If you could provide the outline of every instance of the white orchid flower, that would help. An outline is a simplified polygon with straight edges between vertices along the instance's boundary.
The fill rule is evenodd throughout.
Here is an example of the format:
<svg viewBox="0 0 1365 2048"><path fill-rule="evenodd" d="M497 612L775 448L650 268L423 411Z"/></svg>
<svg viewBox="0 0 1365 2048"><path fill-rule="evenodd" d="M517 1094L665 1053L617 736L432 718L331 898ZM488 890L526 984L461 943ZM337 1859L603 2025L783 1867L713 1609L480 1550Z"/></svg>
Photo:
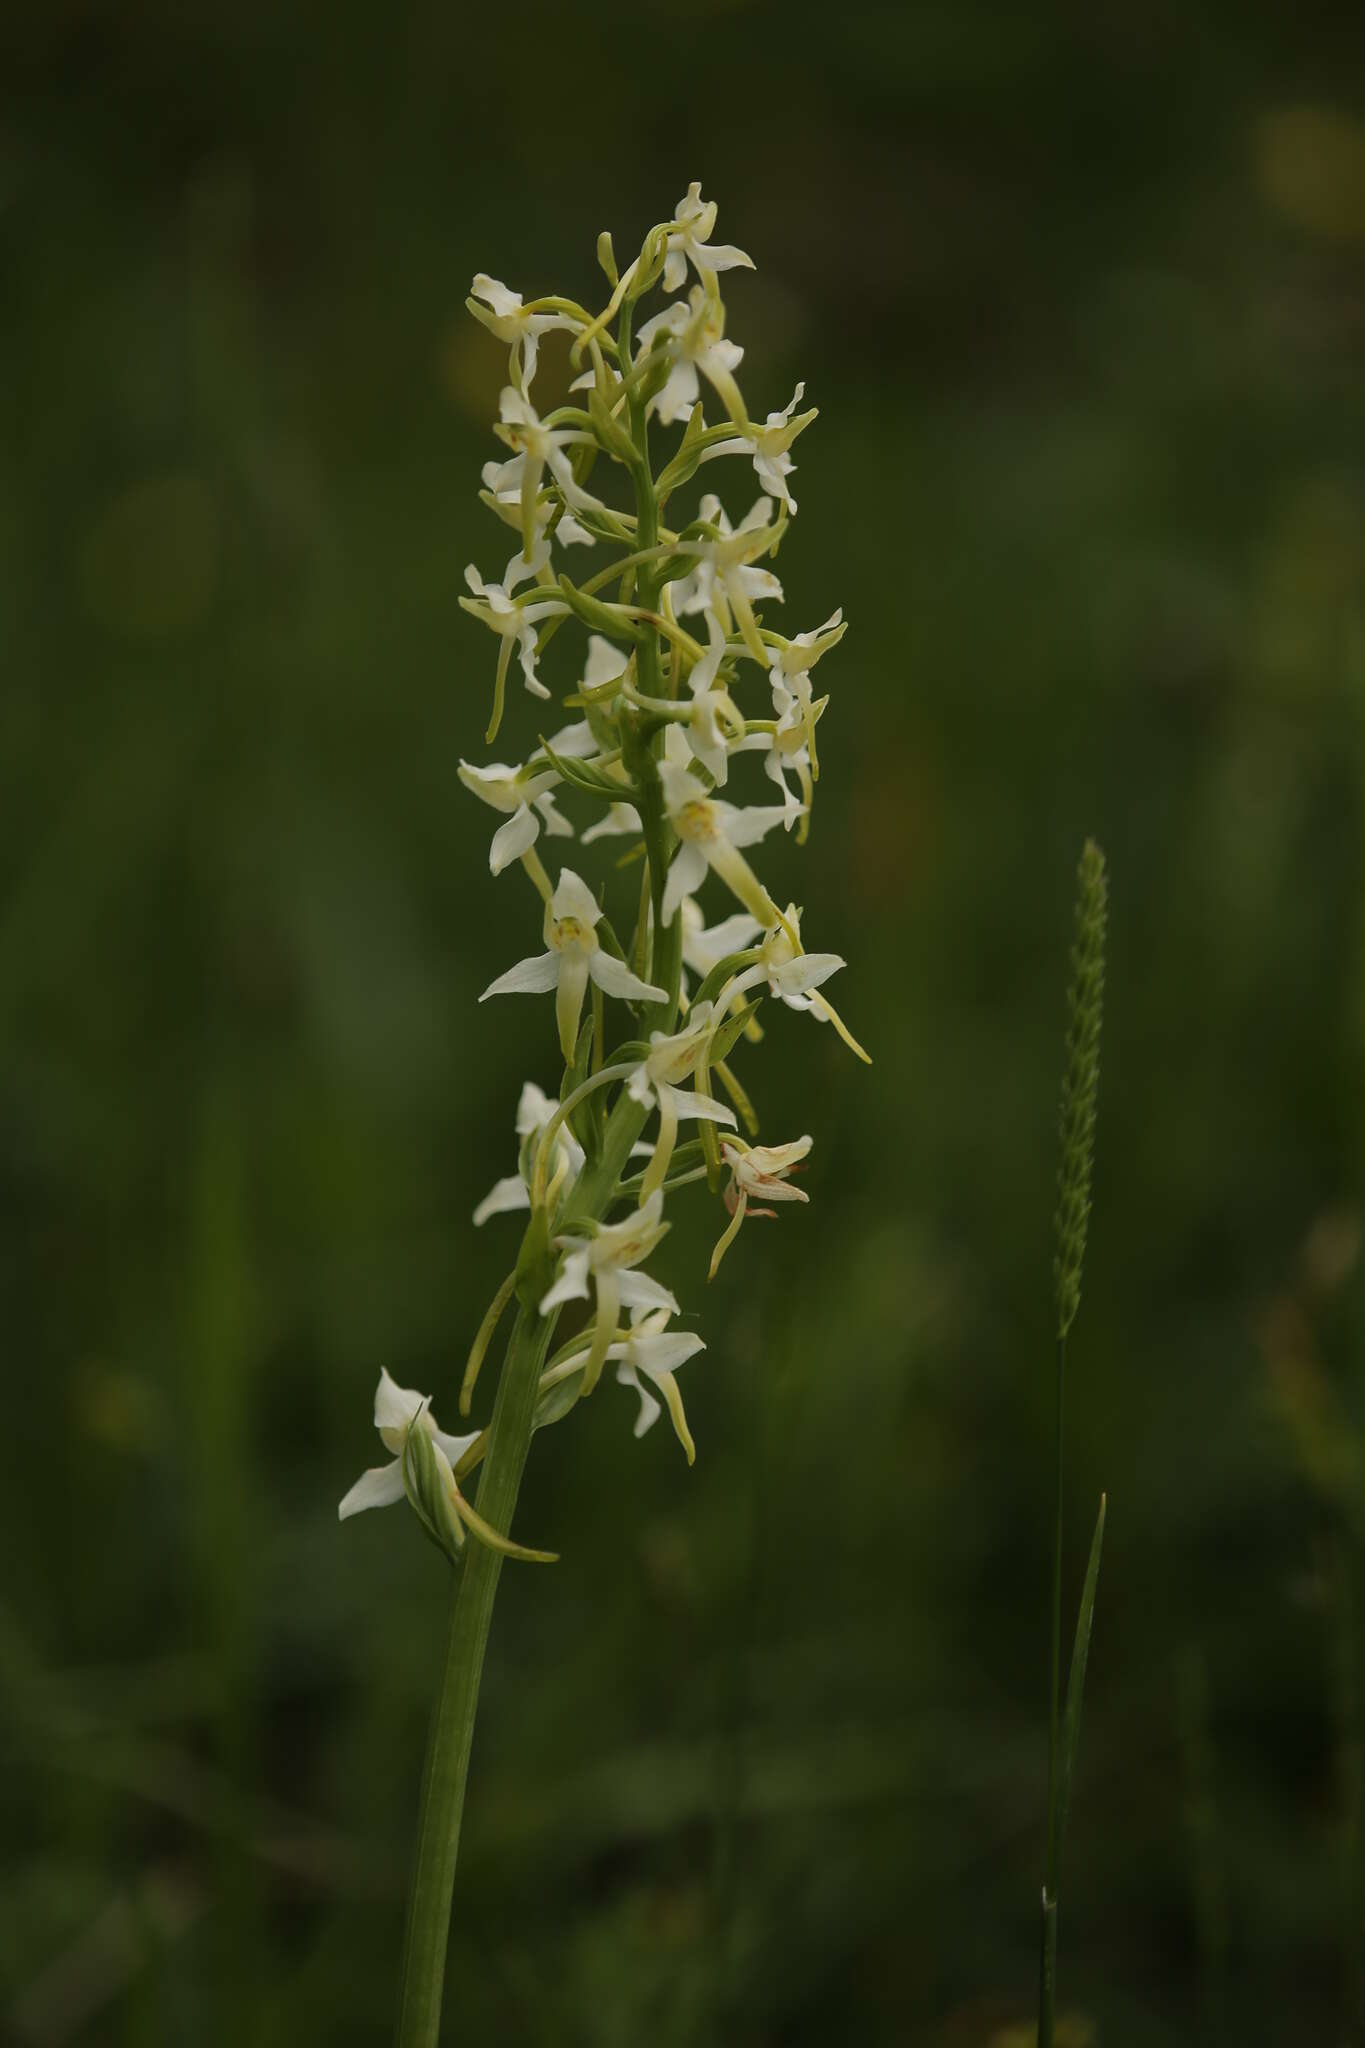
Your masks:
<svg viewBox="0 0 1365 2048"><path fill-rule="evenodd" d="M809 1012L819 1020L831 1022L842 1040L868 1065L871 1058L852 1035L826 996L821 992L823 984L846 964L841 956L831 953L807 953L800 948L800 910L796 904L789 903L779 922L776 918L761 943L761 959L728 981L718 1000L717 1008L728 1008L737 995L764 984L768 992L793 1010Z"/></svg>
<svg viewBox="0 0 1365 2048"><path fill-rule="evenodd" d="M653 1387L668 1409L673 1428L691 1464L695 1462L695 1448L675 1378L678 1368L707 1346L696 1333L668 1331L669 1309L633 1309L629 1329L606 1347L605 1361L617 1363L617 1382L638 1394L640 1406L633 1433L638 1439L648 1432L663 1411ZM542 1393L584 1374L587 1352L583 1349L561 1360L542 1378Z"/></svg>
<svg viewBox="0 0 1365 2048"><path fill-rule="evenodd" d="M565 1236L557 1241L565 1254L560 1274L538 1305L542 1316L563 1303L595 1297L595 1319L591 1344L584 1369L583 1392L590 1393L596 1384L623 1309L665 1309L678 1314L678 1304L671 1292L638 1268L657 1246L670 1227L662 1218L662 1194L657 1189L623 1222L601 1226L592 1237Z"/></svg>
<svg viewBox="0 0 1365 2048"><path fill-rule="evenodd" d="M566 758L589 759L599 752L599 742L587 720L580 720L565 726L549 737L546 745L558 757Z"/></svg>
<svg viewBox="0 0 1365 2048"><path fill-rule="evenodd" d="M814 698L808 671L789 677L781 671L776 660L770 673L774 719L769 729L753 731L735 743L734 752L763 751L765 773L778 786L791 809L787 827L798 823L798 843L805 843L818 768L815 750L815 729L828 704L828 697ZM796 775L798 789L795 797L787 780L788 772Z"/></svg>
<svg viewBox="0 0 1365 2048"><path fill-rule="evenodd" d="M494 876L500 874L509 863L521 857L534 845L543 827L551 836L573 836L573 827L554 806L552 791L560 779L554 770L531 774L526 768L499 763L475 765L461 759L457 772L462 784L492 808L507 814L507 821L496 830L490 846L489 867Z"/></svg>
<svg viewBox="0 0 1365 2048"><path fill-rule="evenodd" d="M540 336L554 330L578 331L583 323L563 311L540 311L524 303L522 295L484 273L475 274L470 295L466 301L469 310L495 337L511 345L510 374L515 385L526 392L535 374Z"/></svg>
<svg viewBox="0 0 1365 2048"><path fill-rule="evenodd" d="M517 1108L515 1127L519 1142L519 1158L525 1162L534 1152L534 1142L528 1146L527 1140L536 1141L559 1108L557 1099L549 1097L533 1081L523 1085ZM493 1215L531 1209L531 1200L528 1180L520 1170L517 1174L499 1179L473 1212L473 1223L479 1227ZM555 1145L549 1168L550 1181L555 1182L562 1176L567 1183L576 1180L584 1162L583 1150L565 1122L556 1128Z"/></svg>
<svg viewBox="0 0 1365 2048"><path fill-rule="evenodd" d="M789 797L788 768L796 773L807 816L819 771L815 729L829 699L814 697L810 673L821 656L840 641L846 629L839 609L817 629L776 641L769 673L776 725L767 746L765 771ZM741 744L747 750L764 743L762 735L754 735ZM805 820L799 836L804 840Z"/></svg>
<svg viewBox="0 0 1365 2048"><path fill-rule="evenodd" d="M690 718L682 728L692 751L718 787L724 785L728 777L728 757L731 746L745 737L745 719L727 690L716 682L720 665L726 654L726 634L714 612L707 612L708 650L689 672L687 681L693 700Z"/></svg>
<svg viewBox="0 0 1365 2048"><path fill-rule="evenodd" d="M438 1471L452 1494L455 1488L453 1469L477 1439L478 1432L461 1436L448 1434L436 1427L427 1395L399 1387L385 1370L381 1370L374 1406L374 1425L385 1447L392 1455L389 1464L367 1470L345 1495L337 1508L341 1520L367 1509L395 1504L404 1497L403 1454L410 1428L419 1427L431 1437Z"/></svg>
<svg viewBox="0 0 1365 2048"><path fill-rule="evenodd" d="M694 181L675 209L674 220L677 225L668 232L662 288L669 293L677 290L685 281L689 259L704 282L712 280L717 272L738 267L754 268L752 258L733 245L714 245L709 241L717 219L717 202L702 202L700 183Z"/></svg>
<svg viewBox="0 0 1365 2048"><path fill-rule="evenodd" d="M590 633L588 640L588 654L580 686L583 693L599 704L613 702L618 693L608 686L621 683L630 665L631 655L598 633Z"/></svg>
<svg viewBox="0 0 1365 2048"><path fill-rule="evenodd" d="M568 1063L574 1058L583 1001L590 978L608 995L639 1001L667 1001L666 991L641 980L623 962L604 950L594 930L603 914L590 889L575 872L563 869L552 899L545 912L544 930L547 952L522 961L492 983L479 998L481 1002L496 994L556 992L556 1010L561 1049Z"/></svg>
<svg viewBox="0 0 1365 2048"><path fill-rule="evenodd" d="M461 607L490 627L500 638L492 715L486 737L491 742L500 724L507 672L513 647L517 648L525 686L530 693L547 700L551 693L539 680L536 669L537 626L546 619L566 613L569 607L557 596L538 596L521 602L513 596L518 583L539 572L547 560L548 548L542 539L529 559L519 554L511 559L500 583L485 583L474 564L467 565L464 575L472 595L459 600Z"/></svg>
<svg viewBox="0 0 1365 2048"><path fill-rule="evenodd" d="M786 799L799 802L801 809L799 839L804 843L813 798L814 766L813 746L815 725L829 700L812 698L808 674L797 679L804 686L799 695L780 680L773 683L774 729L766 744L764 767L769 778L777 784ZM796 774L798 796L793 800L787 772Z"/></svg>
<svg viewBox="0 0 1365 2048"><path fill-rule="evenodd" d="M631 1096L639 1104L657 1107L660 1121L659 1136L641 1182L642 1198L661 1188L674 1152L680 1120L707 1120L735 1127L737 1118L728 1106L695 1089L685 1089L679 1084L695 1074L707 1056L720 1020L709 1001L694 1005L682 1030L672 1034L652 1032L648 1052L626 1082Z"/></svg>
<svg viewBox="0 0 1365 2048"><path fill-rule="evenodd" d="M722 456L745 453L751 455L760 484L784 505L789 514L795 515L797 506L786 480L796 467L789 452L795 437L819 416L815 407L793 418L804 392L804 383L797 383L791 402L782 411L769 413L763 426L751 423L747 431L707 448L701 460L706 461Z"/></svg>
<svg viewBox="0 0 1365 2048"><path fill-rule="evenodd" d="M695 1462L696 1451L674 1375L679 1367L707 1346L696 1333L667 1331L669 1311L661 1309L647 1313L635 1312L628 1337L608 1346L607 1359L617 1363L617 1381L639 1394L640 1406L633 1433L637 1439L646 1434L661 1414L661 1403L641 1381L647 1379L662 1397L674 1429L690 1465Z"/></svg>
<svg viewBox="0 0 1365 2048"><path fill-rule="evenodd" d="M695 775L678 760L678 748L687 746L676 727L670 727L659 771L668 818L681 843L669 868L662 906L663 922L670 923L683 898L696 893L709 866L765 929L778 921L780 913L739 849L760 841L769 831L786 822L791 806L742 808L711 796Z"/></svg>
<svg viewBox="0 0 1365 2048"><path fill-rule="evenodd" d="M602 838L641 835L643 828L637 808L628 802L623 801L610 804L607 810L599 820L580 835L582 844L587 845Z"/></svg>
<svg viewBox="0 0 1365 2048"><path fill-rule="evenodd" d="M529 559L535 546L538 524L537 510L540 487L547 467L571 511L604 511L602 502L578 486L567 449L577 445L595 445L594 435L584 429L547 427L523 392L510 385L503 389L500 399L500 419L494 431L514 452L512 459L497 468L489 485L495 496L518 489L522 513L523 552Z"/></svg>
<svg viewBox="0 0 1365 2048"><path fill-rule="evenodd" d="M521 467L517 461L504 462L491 459L483 465L481 475L484 486L483 499L505 523L520 532L522 527ZM535 514L538 536L543 539L557 513L552 535L563 544L595 545L595 537L564 507L548 496L536 498ZM505 481L510 471L511 482Z"/></svg>
<svg viewBox="0 0 1365 2048"><path fill-rule="evenodd" d="M643 324L638 335L639 352L645 353L664 337L672 360L666 381L650 401L650 408L664 426L688 417L700 398L700 377L705 377L717 393L734 425L746 434L751 428L734 374L743 358L743 348L724 338L724 307L714 292L695 285L688 301L677 301Z"/></svg>
<svg viewBox="0 0 1365 2048"><path fill-rule="evenodd" d="M772 659L759 634L753 611L754 601L766 598L783 601L782 583L773 572L753 566L755 558L771 546L777 530L769 524L773 503L766 495L757 500L737 530L733 528L718 498L709 493L700 500L699 518L718 529L717 540L688 540L678 544L696 557L696 568L674 591L674 609L679 618L701 612L713 613L727 636L736 623L748 651L766 670Z"/></svg>
<svg viewBox="0 0 1365 2048"><path fill-rule="evenodd" d="M775 1218L775 1209L753 1206L757 1202L809 1202L809 1197L802 1189L791 1184L789 1177L812 1150L813 1139L806 1134L797 1140L778 1146L745 1146L741 1140L722 1140L721 1153L732 1174L723 1195L732 1219L713 1251L708 1277L713 1279L720 1262L739 1231L747 1215Z"/></svg>
<svg viewBox="0 0 1365 2048"><path fill-rule="evenodd" d="M757 920L746 912L736 912L711 927L706 927L704 914L695 898L688 896L680 904L683 923L682 953L685 966L704 979L724 958L749 948L761 937L763 928Z"/></svg>
<svg viewBox="0 0 1365 2048"><path fill-rule="evenodd" d="M809 673L823 656L841 641L847 630L840 607L818 628L791 636L772 635L774 644L770 651L773 670L783 678L789 687L796 689L796 677Z"/></svg>

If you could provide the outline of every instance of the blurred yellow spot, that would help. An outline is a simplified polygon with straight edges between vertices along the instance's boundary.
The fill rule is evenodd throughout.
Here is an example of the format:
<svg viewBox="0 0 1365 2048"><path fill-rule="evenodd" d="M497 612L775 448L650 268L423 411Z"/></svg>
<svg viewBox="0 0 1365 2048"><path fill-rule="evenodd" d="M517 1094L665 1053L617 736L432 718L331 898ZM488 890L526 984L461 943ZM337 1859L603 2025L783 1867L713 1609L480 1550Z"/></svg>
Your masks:
<svg viewBox="0 0 1365 2048"><path fill-rule="evenodd" d="M1365 507L1356 480L1340 469L1308 473L1289 493L1269 543L1259 594L1256 634L1263 678L1282 691L1298 695L1331 693L1340 687L1343 623L1352 616L1365 573Z"/></svg>
<svg viewBox="0 0 1365 2048"><path fill-rule="evenodd" d="M436 376L446 396L463 414L485 428L498 416L500 392L509 382L509 350L507 344L497 340L462 308L442 335L436 353ZM541 337L538 366L531 395L533 404L542 415L567 400L571 373L568 358L570 336L557 330ZM490 453L505 460L508 451L491 444Z"/></svg>
<svg viewBox="0 0 1365 2048"><path fill-rule="evenodd" d="M497 416L499 395L508 378L508 350L462 309L442 336L437 348L437 378L446 396L462 413L483 425Z"/></svg>
<svg viewBox="0 0 1365 2048"><path fill-rule="evenodd" d="M174 639L194 626L206 612L218 586L220 554L219 520L213 496L203 479L185 473L148 478L123 491L102 513L83 541L79 562L80 585L89 610L103 627L120 637L144 642Z"/></svg>
<svg viewBox="0 0 1365 2048"><path fill-rule="evenodd" d="M125 1455L147 1454L154 1449L158 1433L154 1398L148 1384L135 1374L94 1358L81 1362L72 1375L69 1396L73 1423L106 1449Z"/></svg>
<svg viewBox="0 0 1365 2048"><path fill-rule="evenodd" d="M1340 471L1319 471L1303 479L1288 500L1267 572L1278 597L1312 606L1339 605L1356 597L1365 574L1365 511L1355 479Z"/></svg>
<svg viewBox="0 0 1365 2048"><path fill-rule="evenodd" d="M1095 2029L1089 2020L1079 2015L1070 2014L1057 2017L1055 2028L1056 2048L1093 2048L1096 2038ZM998 2030L989 2037L988 2048L1036 2048L1038 2029L1035 2020Z"/></svg>
<svg viewBox="0 0 1365 2048"><path fill-rule="evenodd" d="M656 1521L643 1527L638 1538L639 1552L651 1596L666 1606L693 1611L699 1603L700 1589L689 1530L675 1522Z"/></svg>
<svg viewBox="0 0 1365 2048"><path fill-rule="evenodd" d="M1333 108L1304 106L1279 110L1262 118L1256 134L1257 170L1262 191L1270 206L1308 235L1335 243L1365 242L1365 125Z"/></svg>
<svg viewBox="0 0 1365 2048"><path fill-rule="evenodd" d="M1286 1294L1273 1300L1256 1319L1255 1334L1267 1372L1272 1403L1287 1431L1305 1477L1323 1499L1344 1500L1353 1496L1359 1484L1360 1448L1342 1407L1336 1390L1322 1364L1311 1325L1300 1305Z"/></svg>
<svg viewBox="0 0 1365 2048"><path fill-rule="evenodd" d="M1306 1293L1319 1299L1330 1297L1338 1291L1350 1277L1359 1260L1365 1236L1360 1210L1348 1207L1327 1209L1314 1220L1302 1246L1301 1263Z"/></svg>

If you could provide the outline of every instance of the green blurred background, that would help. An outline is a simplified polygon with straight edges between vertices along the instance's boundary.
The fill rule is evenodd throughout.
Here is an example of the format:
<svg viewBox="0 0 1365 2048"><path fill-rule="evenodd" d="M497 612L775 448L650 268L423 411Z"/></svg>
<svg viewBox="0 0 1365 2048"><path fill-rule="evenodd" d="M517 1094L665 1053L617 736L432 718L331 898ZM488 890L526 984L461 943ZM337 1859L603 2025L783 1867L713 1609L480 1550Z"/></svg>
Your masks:
<svg viewBox="0 0 1365 2048"><path fill-rule="evenodd" d="M3 28L0 560L0 1180L6 1415L0 1446L0 2036L22 2043L363 2043L387 2032L425 1721L445 1629L445 1574L409 1517L336 1525L336 1500L374 1453L368 1406L381 1365L453 1410L462 1357L516 1230L468 1216L509 1155L520 1080L557 1084L547 1009L473 1000L536 936L530 892L485 870L490 818L454 780L486 717L493 643L456 605L465 561L499 571L509 545L473 497L506 356L462 311L472 272L597 299L596 231L628 253L697 176L760 269L727 291L753 408L782 405L799 375L822 416L798 446L800 515L781 555L793 629L845 606L809 852L779 845L764 871L805 902L807 938L848 955L839 1001L876 1067L788 1016L744 1065L773 1137L815 1132L811 1207L749 1231L707 1291L711 1211L684 1199L663 1262L711 1346L684 1375L700 1459L691 1473L663 1428L637 1446L615 1388L537 1444L517 1526L564 1561L503 1574L456 1905L447 2037L538 2044L986 2043L1030 2012L1043 1820L1053 1138L1073 861L1091 831L1111 858L1113 917L1095 1220L1072 1366L1067 1607L1101 1487L1111 1510L1062 1916L1063 1991L1080 2041L1361 2041L1365 1300L1357 1264L1365 946L1359 867L1365 760L1365 31L1328 7L1061 6L307 7L55 3ZM506 748L536 729L518 691Z"/></svg>

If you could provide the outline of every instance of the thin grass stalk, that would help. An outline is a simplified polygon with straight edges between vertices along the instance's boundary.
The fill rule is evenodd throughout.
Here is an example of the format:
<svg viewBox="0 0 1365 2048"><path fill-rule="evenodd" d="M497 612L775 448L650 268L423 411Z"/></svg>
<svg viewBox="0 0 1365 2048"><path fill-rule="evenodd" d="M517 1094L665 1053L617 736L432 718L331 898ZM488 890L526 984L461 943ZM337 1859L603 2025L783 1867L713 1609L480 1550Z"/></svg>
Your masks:
<svg viewBox="0 0 1365 2048"><path fill-rule="evenodd" d="M1060 1152L1055 1230L1054 1287L1056 1333L1053 1522L1050 1601L1047 1848L1041 1901L1038 2048L1054 2048L1055 2030L1060 1860L1074 1764L1105 1509L1101 1501L1072 1652L1065 1731L1061 1711L1061 1622L1066 1358L1067 1336L1078 1309L1089 1218L1104 979L1107 890L1104 858L1095 842L1087 840L1079 864L1067 1004L1066 1052L1059 1116Z"/></svg>
<svg viewBox="0 0 1365 2048"><path fill-rule="evenodd" d="M1049 1683L1047 1850L1041 1916L1039 2048L1054 2048L1060 1834L1060 1727L1063 1535L1064 1412L1066 1335L1062 1332L1056 1343L1053 1533Z"/></svg>

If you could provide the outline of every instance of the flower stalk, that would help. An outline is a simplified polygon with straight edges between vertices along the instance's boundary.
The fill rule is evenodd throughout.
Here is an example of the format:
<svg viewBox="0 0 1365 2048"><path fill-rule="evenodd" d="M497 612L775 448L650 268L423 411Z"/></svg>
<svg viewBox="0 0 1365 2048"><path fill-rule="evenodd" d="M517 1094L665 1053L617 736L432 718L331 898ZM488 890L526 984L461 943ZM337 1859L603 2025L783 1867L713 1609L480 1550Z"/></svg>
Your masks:
<svg viewBox="0 0 1365 2048"><path fill-rule="evenodd" d="M422 1788L401 1974L397 2034L398 2048L436 2048L439 2036L452 1893L483 1663L503 1557L481 1543L470 1543L456 1580L439 1691L430 1731ZM555 1323L523 1305L518 1314L499 1381L490 1438L476 1502L480 1516L497 1531L510 1528L530 1443L540 1374Z"/></svg>

